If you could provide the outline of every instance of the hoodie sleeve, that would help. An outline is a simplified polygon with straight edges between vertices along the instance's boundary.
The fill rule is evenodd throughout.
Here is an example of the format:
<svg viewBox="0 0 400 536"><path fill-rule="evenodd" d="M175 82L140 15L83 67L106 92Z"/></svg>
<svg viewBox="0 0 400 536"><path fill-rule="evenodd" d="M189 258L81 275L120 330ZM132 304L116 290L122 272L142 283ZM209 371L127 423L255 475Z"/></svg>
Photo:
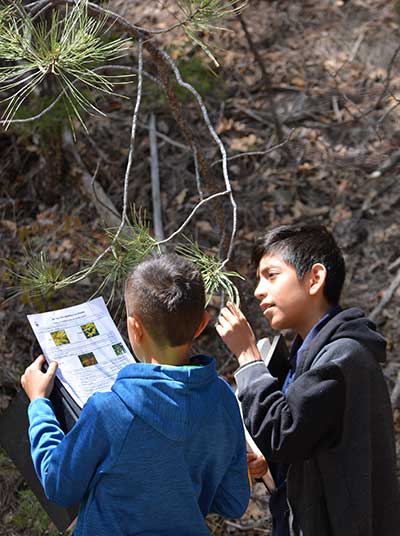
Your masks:
<svg viewBox="0 0 400 536"><path fill-rule="evenodd" d="M345 401L345 382L340 367L334 362L327 362L299 376L289 387L285 396L279 389L278 380L271 375L263 362L258 361L243 366L235 375L246 426L263 454L269 460L288 464L309 458L315 449L322 444L332 444L340 437Z"/></svg>
<svg viewBox="0 0 400 536"><path fill-rule="evenodd" d="M242 516L247 508L250 496L250 486L247 465L246 448L242 422L238 422L238 430L242 431L238 447L237 452L232 461L228 470L218 488L213 501L210 511L227 518L238 518Z"/></svg>
<svg viewBox="0 0 400 536"><path fill-rule="evenodd" d="M31 446L31 451L34 467L48 499L63 506L67 506L80 502L86 492L99 464L107 456L108 446L107 436L102 423L101 414L96 408L93 396L84 407L80 417L69 433L65 435L61 429L54 413L52 403L48 399L40 398L31 402L28 409L29 423L29 435Z"/></svg>

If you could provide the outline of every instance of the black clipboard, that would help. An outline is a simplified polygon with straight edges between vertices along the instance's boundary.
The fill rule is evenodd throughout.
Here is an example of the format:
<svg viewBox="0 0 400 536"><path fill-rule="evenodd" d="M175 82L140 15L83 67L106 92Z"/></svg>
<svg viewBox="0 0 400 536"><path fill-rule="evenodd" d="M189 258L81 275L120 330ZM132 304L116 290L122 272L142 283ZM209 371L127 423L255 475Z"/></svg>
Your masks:
<svg viewBox="0 0 400 536"><path fill-rule="evenodd" d="M22 475L28 485L58 530L63 533L73 522L78 515L79 505L63 508L48 500L44 493L42 486L37 476L32 462L28 434L29 423L27 411L29 400L23 390L19 390L6 411L0 415L0 445L6 452ZM66 433L72 428L81 413L81 409L72 398L62 385L57 377L50 398L53 404L56 416L62 429Z"/></svg>

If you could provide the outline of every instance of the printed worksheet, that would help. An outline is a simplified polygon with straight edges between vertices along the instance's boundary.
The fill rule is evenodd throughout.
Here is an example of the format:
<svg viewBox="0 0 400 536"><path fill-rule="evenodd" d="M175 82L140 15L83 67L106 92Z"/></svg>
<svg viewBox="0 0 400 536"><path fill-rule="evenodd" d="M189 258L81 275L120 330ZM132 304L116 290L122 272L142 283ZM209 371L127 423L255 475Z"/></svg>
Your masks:
<svg viewBox="0 0 400 536"><path fill-rule="evenodd" d="M57 376L78 405L82 407L90 396L95 392L109 391L120 369L125 365L136 362L122 338L110 315L102 297L82 304L50 312L28 315L28 319L40 345L47 362L56 361L58 365Z"/></svg>

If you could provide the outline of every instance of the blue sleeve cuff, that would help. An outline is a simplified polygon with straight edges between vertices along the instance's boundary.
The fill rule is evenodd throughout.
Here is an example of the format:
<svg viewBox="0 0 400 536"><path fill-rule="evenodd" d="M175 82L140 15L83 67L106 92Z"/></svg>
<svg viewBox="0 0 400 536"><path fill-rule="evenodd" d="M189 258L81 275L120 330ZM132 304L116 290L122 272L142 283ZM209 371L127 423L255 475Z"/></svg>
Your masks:
<svg viewBox="0 0 400 536"><path fill-rule="evenodd" d="M54 417L54 410L52 402L47 398L36 398L35 400L31 401L28 407L28 414L29 420L31 423L33 418L39 415L43 416Z"/></svg>

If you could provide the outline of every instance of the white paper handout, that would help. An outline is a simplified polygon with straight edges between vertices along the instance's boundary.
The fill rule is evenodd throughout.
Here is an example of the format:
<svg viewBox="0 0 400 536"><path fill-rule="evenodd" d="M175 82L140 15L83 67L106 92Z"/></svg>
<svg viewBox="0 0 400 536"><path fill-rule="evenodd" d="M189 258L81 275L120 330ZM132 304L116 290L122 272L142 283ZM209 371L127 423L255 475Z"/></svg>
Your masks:
<svg viewBox="0 0 400 536"><path fill-rule="evenodd" d="M89 397L95 392L109 391L120 369L126 365L135 362L133 357L122 338L109 313L102 297L100 297L82 304L50 312L28 315L28 319L40 345L47 362L56 361L58 365L57 376L69 393L80 407L84 405Z"/></svg>

